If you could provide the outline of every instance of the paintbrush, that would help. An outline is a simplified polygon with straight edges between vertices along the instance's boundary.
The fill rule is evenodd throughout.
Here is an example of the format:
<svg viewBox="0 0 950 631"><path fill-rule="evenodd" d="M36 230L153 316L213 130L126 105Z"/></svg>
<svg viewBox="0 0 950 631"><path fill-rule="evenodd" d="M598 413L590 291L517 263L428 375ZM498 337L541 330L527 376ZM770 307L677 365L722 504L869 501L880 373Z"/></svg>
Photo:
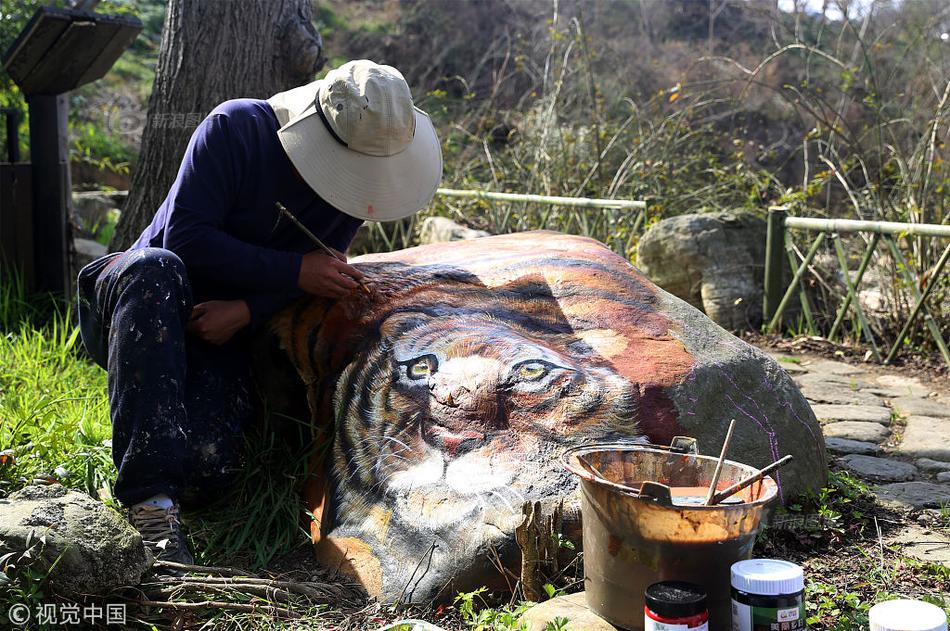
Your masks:
<svg viewBox="0 0 950 631"><path fill-rule="evenodd" d="M342 262L347 263L345 256L344 256L328 246L311 231L301 222L280 202L276 202L276 207L279 213L285 216L305 235L319 248L323 250L328 255ZM371 295L368 289L362 280L356 280L360 287L367 295Z"/></svg>

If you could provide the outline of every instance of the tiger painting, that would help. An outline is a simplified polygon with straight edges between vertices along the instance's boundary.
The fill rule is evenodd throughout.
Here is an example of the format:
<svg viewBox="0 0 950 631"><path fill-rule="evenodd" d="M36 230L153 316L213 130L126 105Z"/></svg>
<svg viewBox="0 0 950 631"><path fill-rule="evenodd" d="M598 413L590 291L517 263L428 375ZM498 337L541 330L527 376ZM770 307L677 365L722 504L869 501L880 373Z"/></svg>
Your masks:
<svg viewBox="0 0 950 631"><path fill-rule="evenodd" d="M824 446L811 410L780 368L762 354L711 323L704 315L654 286L621 257L593 240L544 231L429 245L397 252L359 257L353 261L367 276L367 292L355 292L341 301L305 299L283 311L274 322L282 345L305 384L315 426L333 432L331 453L317 468L309 502L314 518L311 530L319 559L356 577L371 595L386 601L427 601L491 583L499 564L516 564L518 553L513 534L525 501L571 500L577 484L558 462L565 448L593 441L668 443L674 435L696 435L702 451L717 453L730 418L745 418L735 433L733 458L763 466L777 454L794 453L798 469L782 475L787 495L824 482Z"/></svg>

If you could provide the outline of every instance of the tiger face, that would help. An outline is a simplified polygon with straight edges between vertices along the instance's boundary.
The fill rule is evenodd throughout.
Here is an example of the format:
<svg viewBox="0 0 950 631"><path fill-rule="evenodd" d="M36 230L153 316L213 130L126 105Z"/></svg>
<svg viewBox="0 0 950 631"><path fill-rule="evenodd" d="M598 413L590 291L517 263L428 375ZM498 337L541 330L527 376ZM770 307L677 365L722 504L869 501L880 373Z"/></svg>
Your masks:
<svg viewBox="0 0 950 631"><path fill-rule="evenodd" d="M589 344L569 333L550 332L543 336L511 320L479 313L447 321L420 313L396 313L380 326L381 338L365 359L370 364L378 362L380 372L370 377L375 387L367 399L349 396L346 389L338 389L335 401L339 427L336 468L341 497L360 497L361 502L345 507L352 514L368 498L374 506L382 495L400 519L431 528L443 528L494 513L519 514L524 500L545 496L567 481L556 461L559 452L580 440L632 439L630 428L635 424L638 390L614 371ZM357 361L340 379L345 383L364 361Z"/></svg>

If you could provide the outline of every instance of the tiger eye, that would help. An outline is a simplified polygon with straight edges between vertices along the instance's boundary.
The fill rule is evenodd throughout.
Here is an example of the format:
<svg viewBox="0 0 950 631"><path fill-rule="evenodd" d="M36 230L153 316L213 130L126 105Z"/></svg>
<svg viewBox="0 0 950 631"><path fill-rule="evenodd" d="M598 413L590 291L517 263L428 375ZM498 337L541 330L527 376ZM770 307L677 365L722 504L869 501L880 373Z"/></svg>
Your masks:
<svg viewBox="0 0 950 631"><path fill-rule="evenodd" d="M429 376L430 372L430 367L428 361L424 358L417 361L409 366L409 376L412 378L423 378Z"/></svg>
<svg viewBox="0 0 950 631"><path fill-rule="evenodd" d="M521 366L519 370L519 375L522 379L529 380L537 379L544 375L547 371L546 367L542 364L536 363L532 363Z"/></svg>

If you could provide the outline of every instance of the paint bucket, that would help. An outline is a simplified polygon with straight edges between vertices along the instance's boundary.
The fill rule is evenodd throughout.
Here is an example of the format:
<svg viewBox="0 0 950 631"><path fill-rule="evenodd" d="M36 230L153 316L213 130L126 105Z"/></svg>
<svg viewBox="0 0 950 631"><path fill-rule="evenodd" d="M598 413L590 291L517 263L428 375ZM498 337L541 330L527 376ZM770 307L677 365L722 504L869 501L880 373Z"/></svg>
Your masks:
<svg viewBox="0 0 950 631"><path fill-rule="evenodd" d="M670 447L621 444L599 444L570 449L561 459L566 468L580 477L586 599L590 608L611 624L636 631L644 630L644 592L649 585L662 581L686 581L702 586L708 595L710 629L729 629L731 624L730 567L737 561L749 558L767 506L777 496L777 484L768 476L739 493L733 503L706 507L702 502L719 459L696 454L695 440L678 436ZM756 468L726 460L716 490L722 490L754 474Z"/></svg>

